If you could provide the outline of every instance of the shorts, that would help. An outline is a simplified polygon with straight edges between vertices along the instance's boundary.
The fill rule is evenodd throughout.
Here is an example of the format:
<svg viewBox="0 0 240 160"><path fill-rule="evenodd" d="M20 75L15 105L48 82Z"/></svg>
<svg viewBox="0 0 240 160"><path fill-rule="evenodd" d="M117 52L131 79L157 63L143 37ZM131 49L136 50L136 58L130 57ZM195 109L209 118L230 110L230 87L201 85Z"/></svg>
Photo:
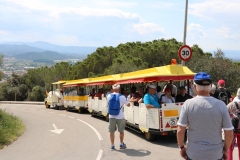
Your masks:
<svg viewBox="0 0 240 160"><path fill-rule="evenodd" d="M117 129L117 127L119 132L123 132L125 128L125 119L120 119L110 118L109 121L109 125L108 129L109 127L109 132L115 132Z"/></svg>

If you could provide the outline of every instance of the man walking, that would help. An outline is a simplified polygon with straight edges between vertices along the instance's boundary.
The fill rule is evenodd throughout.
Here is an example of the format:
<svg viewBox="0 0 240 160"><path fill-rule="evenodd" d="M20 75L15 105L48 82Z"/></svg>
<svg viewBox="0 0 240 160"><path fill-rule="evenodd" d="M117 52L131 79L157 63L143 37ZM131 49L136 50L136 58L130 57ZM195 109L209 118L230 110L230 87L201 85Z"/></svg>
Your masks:
<svg viewBox="0 0 240 160"><path fill-rule="evenodd" d="M109 105L113 104L114 103L109 103L110 100L113 95L114 94L116 94L114 95L120 99L118 101L120 105L120 110L118 114L116 115L111 115L111 113L109 113L109 128L110 136L111 146L111 150L115 150L115 147L114 142L115 136L114 134L118 127L118 130L120 134L120 149L124 149L126 148L126 144L123 141L124 137L125 119L124 120L123 106L124 104L128 106L129 108L130 104L129 101L128 103L125 96L121 95L120 94L120 86L119 84L115 84L111 87L113 88L113 93L112 93L107 96L107 100ZM114 108L114 106L109 106L109 108L112 107Z"/></svg>
<svg viewBox="0 0 240 160"><path fill-rule="evenodd" d="M184 159L191 160L218 160L222 159L226 160L228 155L228 150L231 144L233 137L233 128L227 108L225 104L221 101L209 95L209 92L211 88L211 81L210 77L207 73L203 72L198 72L194 77L194 89L196 92L197 96L191 99L186 100L182 107L178 123L177 137L178 145L180 149L180 154ZM184 136L185 138L186 127L188 127L187 136L187 143L185 147L184 143ZM225 140L226 141L222 142L222 128L224 131Z"/></svg>
<svg viewBox="0 0 240 160"><path fill-rule="evenodd" d="M226 105L232 101L232 97L230 92L225 88L225 81L221 79L218 81L218 88L219 89L215 90L214 95L214 97L218 98L218 99L223 101Z"/></svg>

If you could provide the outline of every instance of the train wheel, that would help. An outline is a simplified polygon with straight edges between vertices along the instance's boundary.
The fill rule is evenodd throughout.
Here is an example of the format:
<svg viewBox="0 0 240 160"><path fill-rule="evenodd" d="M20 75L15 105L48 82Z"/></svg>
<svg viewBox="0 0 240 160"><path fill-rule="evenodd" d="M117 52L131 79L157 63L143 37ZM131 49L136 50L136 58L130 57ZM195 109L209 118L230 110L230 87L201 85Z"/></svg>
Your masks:
<svg viewBox="0 0 240 160"><path fill-rule="evenodd" d="M109 121L109 115L107 115L106 117L105 115L105 119L108 123Z"/></svg>
<svg viewBox="0 0 240 160"><path fill-rule="evenodd" d="M59 110L59 106L57 105L55 105L54 108L55 110Z"/></svg>
<svg viewBox="0 0 240 160"><path fill-rule="evenodd" d="M50 104L49 106L47 103L46 101L45 104L46 108L50 108Z"/></svg>
<svg viewBox="0 0 240 160"><path fill-rule="evenodd" d="M66 111L69 111L69 106L67 106Z"/></svg>
<svg viewBox="0 0 240 160"><path fill-rule="evenodd" d="M156 135L153 134L148 132L143 133L145 134L145 136L146 140L151 141L155 140L156 139Z"/></svg>
<svg viewBox="0 0 240 160"><path fill-rule="evenodd" d="M76 111L79 113L83 113L83 109L81 108L80 108Z"/></svg>

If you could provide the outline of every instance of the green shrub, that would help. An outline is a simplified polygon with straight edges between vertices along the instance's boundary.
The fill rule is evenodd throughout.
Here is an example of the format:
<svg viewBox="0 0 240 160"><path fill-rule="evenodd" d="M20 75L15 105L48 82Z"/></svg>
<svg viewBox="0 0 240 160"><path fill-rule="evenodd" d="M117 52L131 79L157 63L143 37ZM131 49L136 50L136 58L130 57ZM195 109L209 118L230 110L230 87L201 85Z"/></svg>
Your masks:
<svg viewBox="0 0 240 160"><path fill-rule="evenodd" d="M9 145L10 144L18 138L24 132L25 128L25 127L21 120L17 117L13 115L6 112L6 110L0 109L0 149L2 149L5 145Z"/></svg>

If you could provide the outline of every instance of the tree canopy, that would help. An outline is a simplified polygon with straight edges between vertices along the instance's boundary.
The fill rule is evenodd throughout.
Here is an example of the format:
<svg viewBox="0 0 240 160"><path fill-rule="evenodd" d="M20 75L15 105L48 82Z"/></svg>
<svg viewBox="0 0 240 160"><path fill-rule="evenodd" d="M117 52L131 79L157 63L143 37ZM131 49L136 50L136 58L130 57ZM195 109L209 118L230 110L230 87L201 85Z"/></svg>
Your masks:
<svg viewBox="0 0 240 160"><path fill-rule="evenodd" d="M12 93L17 93L20 98L24 99L30 98L39 100L43 97L30 94L31 92L44 94L42 90L50 90L51 83L60 80L69 80L101 76L127 72L170 64L172 59L177 59L178 64L182 62L178 56L178 50L183 44L173 38L168 40L162 39L145 42L128 42L124 44L120 44L116 47L108 46L110 47L105 46L101 48L97 48L96 51L88 55L84 60L73 65L66 62L57 63L57 64L51 67L43 67L29 70L28 73L20 77L15 75L6 83L0 86L0 99L5 100L13 100ZM196 44L191 46L193 53L192 58L184 64L187 66L194 72L204 71L210 74L212 79L215 84L219 79L223 79L227 82L226 87L234 94L239 86L238 81L239 77L236 73L240 73L240 63L235 63L231 60L225 57L225 55L219 48L213 53L205 52ZM20 87L28 91L29 95L20 95ZM0 64L2 63L2 59L0 56Z"/></svg>

